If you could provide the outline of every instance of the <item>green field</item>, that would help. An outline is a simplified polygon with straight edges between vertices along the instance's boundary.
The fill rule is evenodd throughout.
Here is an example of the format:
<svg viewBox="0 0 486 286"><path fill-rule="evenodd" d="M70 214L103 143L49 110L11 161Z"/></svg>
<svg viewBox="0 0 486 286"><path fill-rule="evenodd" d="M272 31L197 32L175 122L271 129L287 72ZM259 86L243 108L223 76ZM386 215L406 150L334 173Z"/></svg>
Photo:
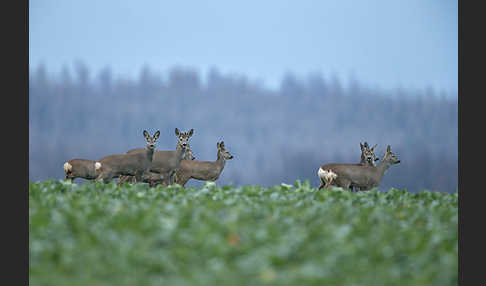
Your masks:
<svg viewBox="0 0 486 286"><path fill-rule="evenodd" d="M91 183L73 184L53 180L31 183L29 187L29 285L300 285L441 285L458 285L458 194L422 191L415 194L402 190L392 189L386 192L375 190L355 193L339 190L318 190L299 180L293 185L282 184L269 188L257 186L219 186L209 182L199 189L175 186L151 188L144 184L124 184L118 188L115 184Z"/></svg>

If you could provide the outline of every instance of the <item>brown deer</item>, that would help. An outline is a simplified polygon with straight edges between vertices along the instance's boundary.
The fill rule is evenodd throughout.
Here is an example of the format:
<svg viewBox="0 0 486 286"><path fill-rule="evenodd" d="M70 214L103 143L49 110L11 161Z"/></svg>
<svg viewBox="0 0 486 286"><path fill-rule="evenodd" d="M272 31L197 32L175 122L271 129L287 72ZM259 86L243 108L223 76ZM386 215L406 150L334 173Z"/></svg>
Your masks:
<svg viewBox="0 0 486 286"><path fill-rule="evenodd" d="M186 184L189 179L194 179L206 181L216 181L219 177L223 170L226 162L226 160L234 158L225 148L223 141L217 144L217 160L213 162L211 161L207 161L185 160L181 161L180 167L176 174L176 183L182 186Z"/></svg>
<svg viewBox="0 0 486 286"><path fill-rule="evenodd" d="M160 174L162 176L157 180L146 180L152 187L157 184L161 183L167 186L174 183L174 177L176 172L180 165L180 163L185 155L189 141L189 138L193 135L194 131L192 128L189 132L181 132L175 127L175 134L178 138L178 142L175 151L167 151L157 150L154 152L154 156L151 169L151 172ZM126 154L136 153L143 152L144 149L138 148L127 151ZM124 177L119 179L119 181L123 182L131 178Z"/></svg>
<svg viewBox="0 0 486 286"><path fill-rule="evenodd" d="M95 165L96 161L95 160L81 159L72 159L64 163L65 180L70 180L71 182L76 178L81 178L91 180L96 178L97 176L95 169Z"/></svg>
<svg viewBox="0 0 486 286"><path fill-rule="evenodd" d="M361 143L360 141L361 155L361 159L359 163L353 165L371 166L375 166L375 161L380 159L375 155L374 150L377 145L370 148L367 142ZM318 175L321 179L322 184L320 188L323 187L328 188L336 177L337 175L330 170L320 170L319 168ZM356 186L350 185L351 191Z"/></svg>
<svg viewBox="0 0 486 286"><path fill-rule="evenodd" d="M389 144L381 162L376 166L366 166L354 164L350 164L332 163L321 166L318 171L318 175L321 180L321 184L318 189L322 189L325 186L331 184L336 185L345 189L349 189L352 185L356 187L360 190L368 190L379 185L385 173L391 165L400 163L400 161L396 155L391 151L390 145ZM330 184L328 179L325 175L329 177L329 173L333 173L336 175Z"/></svg>
<svg viewBox="0 0 486 286"><path fill-rule="evenodd" d="M374 150L377 145L370 149L368 143L364 141L364 144L360 142L361 154L361 159L359 163L353 165L360 165L364 166L366 165L370 166L374 166L374 162L379 159L374 155ZM321 179L321 185L319 189L323 187L328 188L332 184L333 180L338 176L331 170L324 170L318 169L318 175ZM353 184L349 187L353 190Z"/></svg>
<svg viewBox="0 0 486 286"><path fill-rule="evenodd" d="M143 176L142 181L146 183L148 183L152 186L156 186L155 185L164 183L168 178L169 177L156 173L151 172ZM186 149L186 150L183 156L183 161L186 160L194 160L195 158L188 142ZM124 182L135 182L134 177L128 176L120 176L118 183L120 184Z"/></svg>
<svg viewBox="0 0 486 286"><path fill-rule="evenodd" d="M157 131L152 138L148 132L144 130L143 135L146 140L146 147L143 152L139 152L128 154L127 153L123 154L109 155L99 160L94 164L96 172L99 174L94 181L102 180L106 183L110 181L115 177L126 175L135 176L136 181L141 181L144 174L150 171L152 164L154 155L155 143L159 137L161 131Z"/></svg>

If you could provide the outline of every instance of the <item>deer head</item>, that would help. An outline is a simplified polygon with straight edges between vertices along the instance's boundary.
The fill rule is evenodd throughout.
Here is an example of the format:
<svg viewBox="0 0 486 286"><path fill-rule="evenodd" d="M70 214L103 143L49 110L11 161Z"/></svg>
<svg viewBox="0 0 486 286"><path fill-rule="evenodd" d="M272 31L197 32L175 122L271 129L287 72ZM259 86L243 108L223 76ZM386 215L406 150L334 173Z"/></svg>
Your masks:
<svg viewBox="0 0 486 286"><path fill-rule="evenodd" d="M390 145L388 145L385 153L382 160L384 162L388 165L392 165L400 163L400 159L391 151L391 149Z"/></svg>
<svg viewBox="0 0 486 286"><path fill-rule="evenodd" d="M175 128L175 133L179 140L178 141L177 148L181 148L186 149L188 146L189 139L193 134L194 130L192 129L188 132L180 132L178 128Z"/></svg>
<svg viewBox="0 0 486 286"><path fill-rule="evenodd" d="M361 152L362 151L361 157L362 161L369 163L367 164L371 166L372 166L376 165L373 163L378 160L380 159L375 155L374 151L377 145L376 143L371 149L366 141L363 145L360 141Z"/></svg>
<svg viewBox="0 0 486 286"><path fill-rule="evenodd" d="M218 143L217 142L218 154L218 158L220 157L225 160L231 159L234 157L225 149L224 142L222 141Z"/></svg>
<svg viewBox="0 0 486 286"><path fill-rule="evenodd" d="M160 131L157 131L153 136L153 137L149 135L149 134L145 129L143 132L143 135L146 140L146 145L148 149L153 150L155 149L155 144L160 135Z"/></svg>

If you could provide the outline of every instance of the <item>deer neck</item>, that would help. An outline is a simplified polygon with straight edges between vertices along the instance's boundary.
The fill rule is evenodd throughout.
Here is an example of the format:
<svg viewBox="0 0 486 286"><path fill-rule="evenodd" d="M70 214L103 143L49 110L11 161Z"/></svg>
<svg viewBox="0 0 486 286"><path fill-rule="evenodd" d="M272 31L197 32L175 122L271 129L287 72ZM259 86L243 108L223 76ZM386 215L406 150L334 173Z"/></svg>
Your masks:
<svg viewBox="0 0 486 286"><path fill-rule="evenodd" d="M367 165L367 161L365 157L361 156L361 159L359 164L363 165Z"/></svg>
<svg viewBox="0 0 486 286"><path fill-rule="evenodd" d="M386 172L390 166L390 165L386 160L382 160L378 165L378 166L375 167L377 171L377 180L380 182Z"/></svg>
<svg viewBox="0 0 486 286"><path fill-rule="evenodd" d="M153 160L153 156L155 148L151 149L153 148L148 148L147 146L146 150L146 154L147 158L149 161L150 162L154 161Z"/></svg>
<svg viewBox="0 0 486 286"><path fill-rule="evenodd" d="M225 160L222 155L218 150L217 156L217 160L215 161L216 165L220 168L221 171L224 168L226 160Z"/></svg>
<svg viewBox="0 0 486 286"><path fill-rule="evenodd" d="M178 160L182 160L185 152L186 148L183 147L179 145L177 145L176 150L176 156Z"/></svg>

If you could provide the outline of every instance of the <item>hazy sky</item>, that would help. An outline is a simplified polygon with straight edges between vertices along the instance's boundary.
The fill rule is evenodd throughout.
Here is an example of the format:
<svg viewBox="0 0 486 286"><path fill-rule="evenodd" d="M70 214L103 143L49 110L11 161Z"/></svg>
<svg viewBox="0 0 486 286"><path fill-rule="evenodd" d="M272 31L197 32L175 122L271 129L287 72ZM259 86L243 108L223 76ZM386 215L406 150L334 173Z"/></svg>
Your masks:
<svg viewBox="0 0 486 286"><path fill-rule="evenodd" d="M121 0L81 0L77 1L29 0L29 61L32 69L44 62L49 72L58 73L63 65L70 67L78 60L85 62L93 75L108 65L116 75L137 76L144 64L161 73L176 65L194 68L204 77L210 67L216 67L223 73L243 74L254 80L260 80L269 88L278 87L283 76L288 70L303 79L312 72L321 72L326 79L335 74L345 85L352 76L365 85L384 88L407 87L422 89L429 86L439 91L458 93L458 0L392 0L286 1L230 0L176 1L148 0L131 1Z"/></svg>

